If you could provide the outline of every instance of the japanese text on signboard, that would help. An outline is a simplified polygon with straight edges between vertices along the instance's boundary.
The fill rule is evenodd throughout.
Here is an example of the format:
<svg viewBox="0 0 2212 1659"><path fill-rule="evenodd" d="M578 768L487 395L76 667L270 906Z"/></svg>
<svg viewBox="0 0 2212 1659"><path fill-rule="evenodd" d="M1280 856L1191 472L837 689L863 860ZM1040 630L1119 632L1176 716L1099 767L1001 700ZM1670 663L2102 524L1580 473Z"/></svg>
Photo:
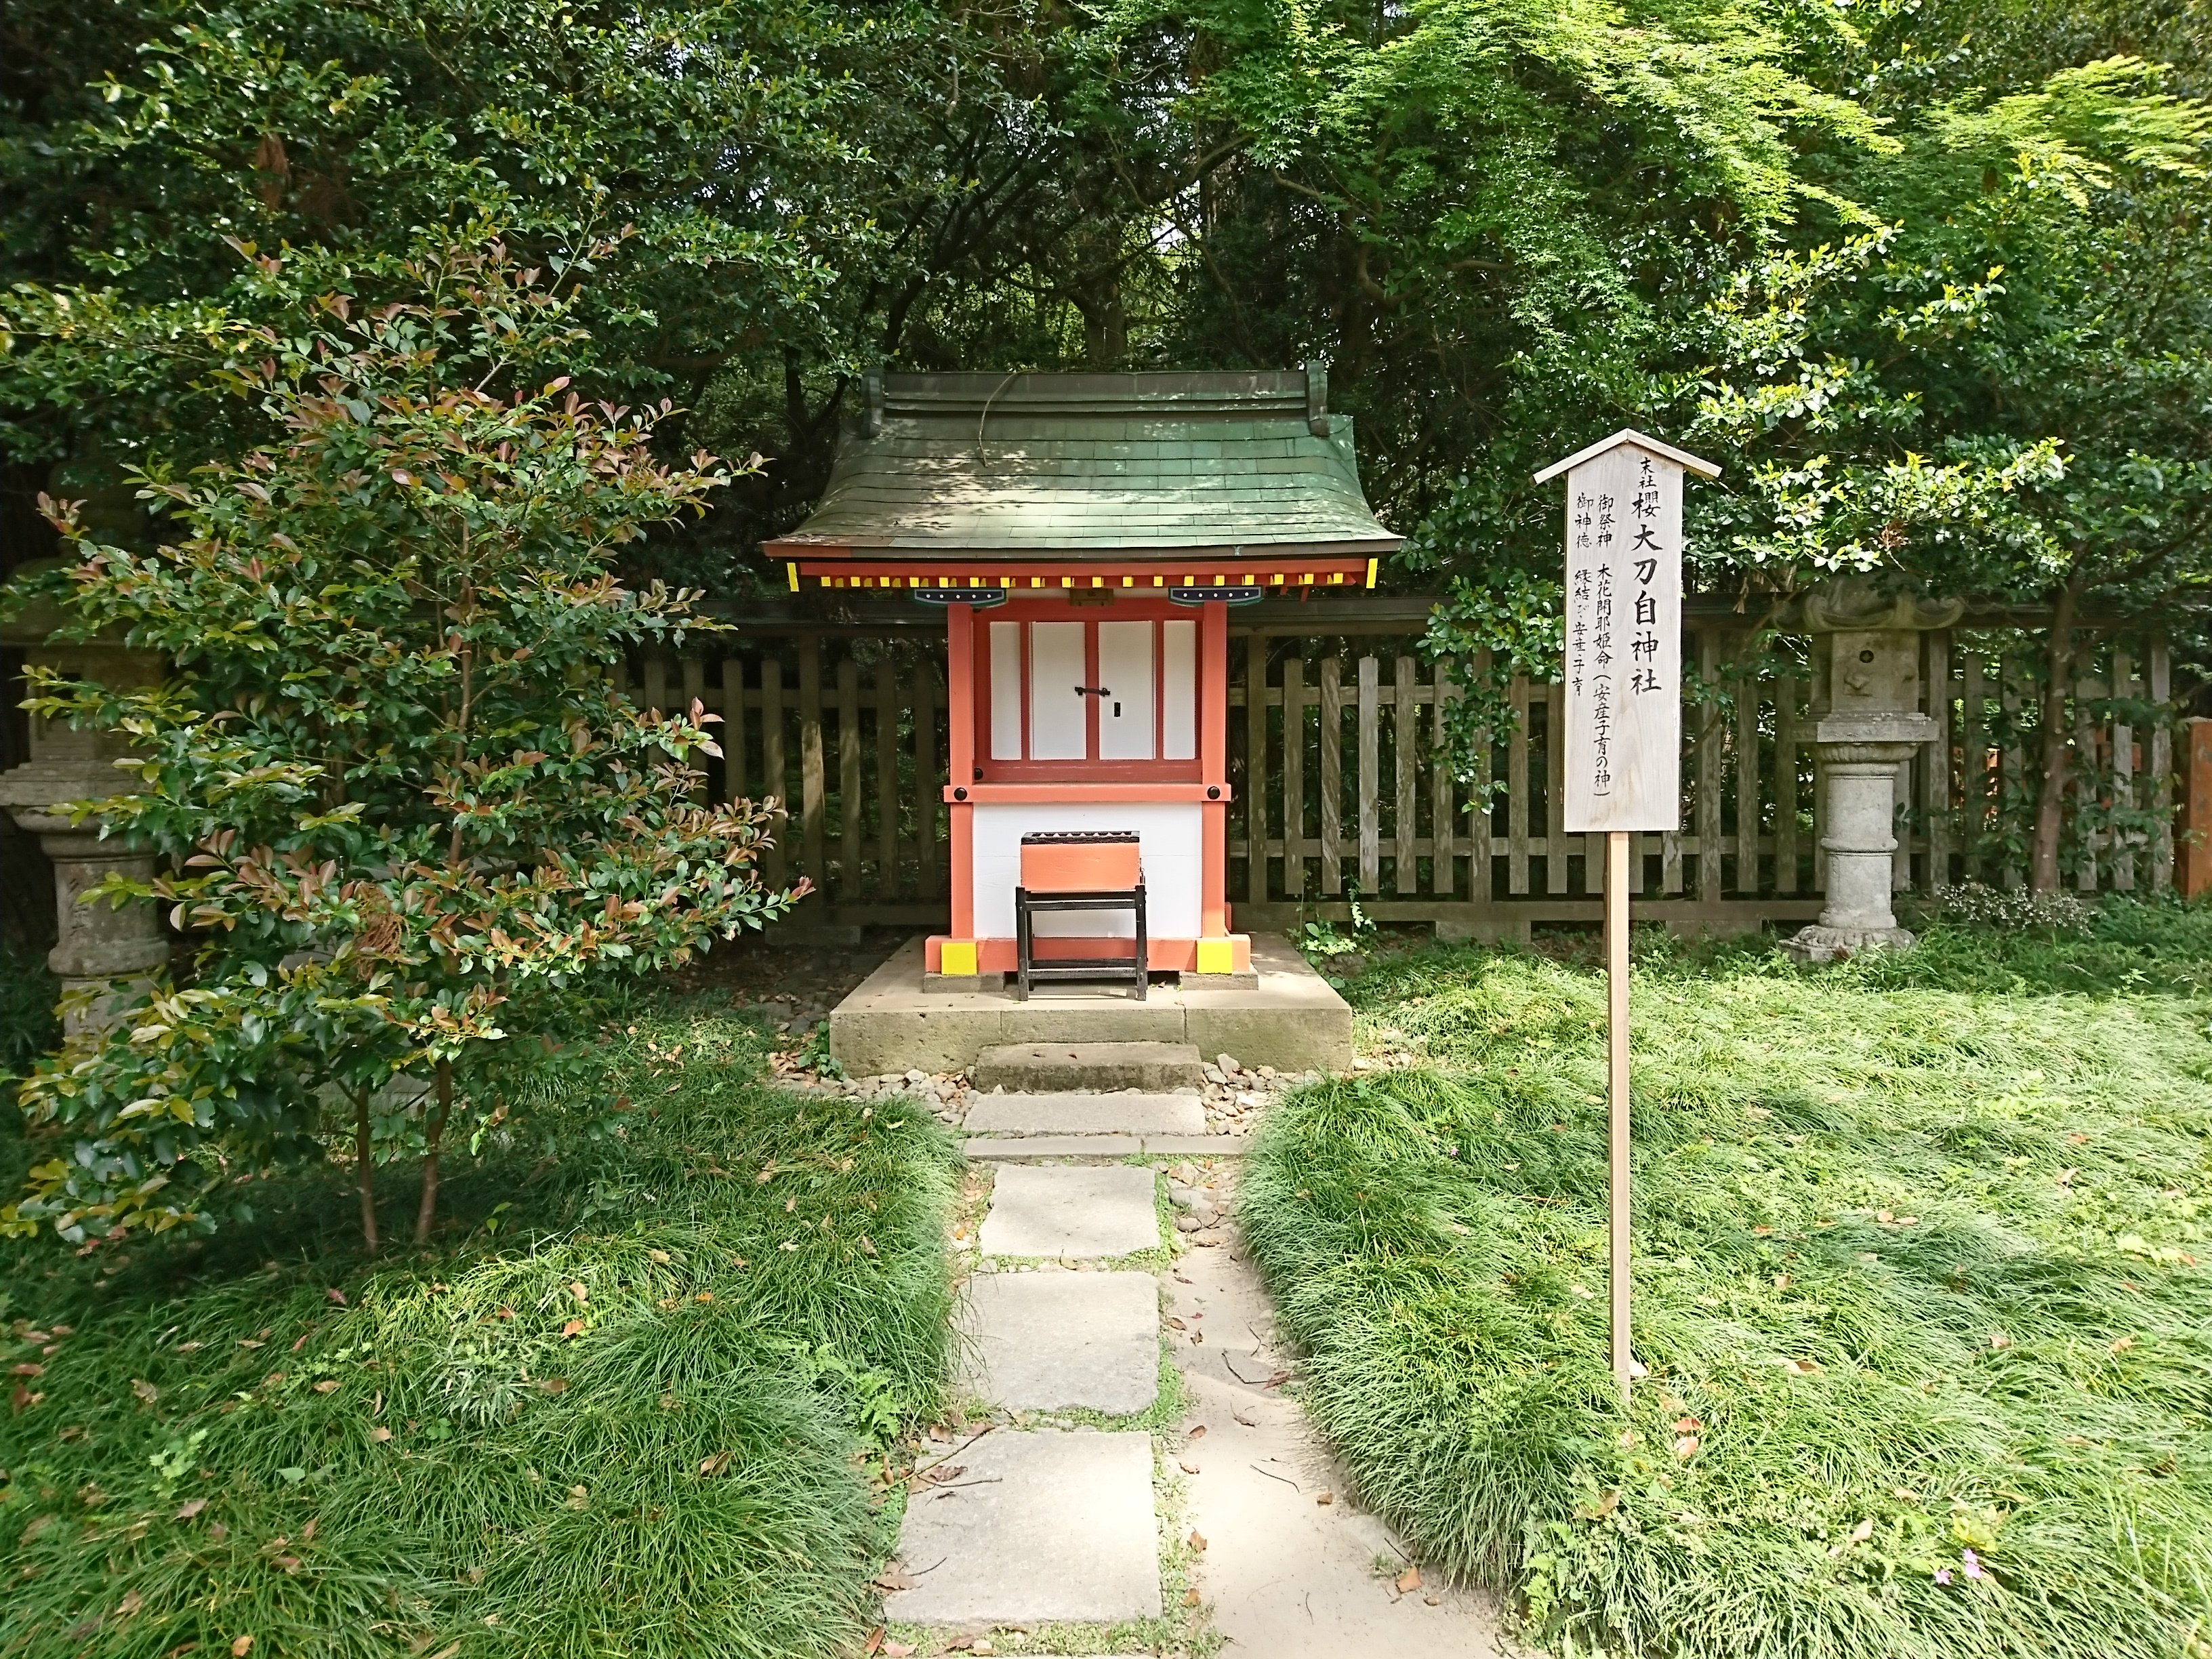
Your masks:
<svg viewBox="0 0 2212 1659"><path fill-rule="evenodd" d="M1569 832L1676 828L1679 819L1680 468L1632 444L1623 444L1573 467L1568 477L1565 646L1567 790L1563 827Z"/></svg>

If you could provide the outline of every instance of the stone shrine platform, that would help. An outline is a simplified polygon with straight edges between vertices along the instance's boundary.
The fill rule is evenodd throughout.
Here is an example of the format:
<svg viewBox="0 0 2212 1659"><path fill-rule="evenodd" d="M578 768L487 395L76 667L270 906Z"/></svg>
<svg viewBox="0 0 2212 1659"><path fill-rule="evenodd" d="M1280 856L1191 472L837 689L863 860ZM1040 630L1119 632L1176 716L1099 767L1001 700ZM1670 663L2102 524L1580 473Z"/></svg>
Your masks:
<svg viewBox="0 0 2212 1659"><path fill-rule="evenodd" d="M988 1048L1015 1044L1127 1042L1189 1044L1206 1058L1227 1052L1248 1067L1267 1064L1285 1072L1346 1070L1352 1060L1350 1006L1285 939L1256 934L1250 944L1256 985L1208 986L1193 974L1180 985L1154 984L1140 1003L1123 987L1066 982L1036 987L1024 1003L1006 990L924 991L923 942L918 936L892 955L832 1012L830 1019L831 1055L853 1076L868 1076L917 1068L932 1073L966 1069Z"/></svg>

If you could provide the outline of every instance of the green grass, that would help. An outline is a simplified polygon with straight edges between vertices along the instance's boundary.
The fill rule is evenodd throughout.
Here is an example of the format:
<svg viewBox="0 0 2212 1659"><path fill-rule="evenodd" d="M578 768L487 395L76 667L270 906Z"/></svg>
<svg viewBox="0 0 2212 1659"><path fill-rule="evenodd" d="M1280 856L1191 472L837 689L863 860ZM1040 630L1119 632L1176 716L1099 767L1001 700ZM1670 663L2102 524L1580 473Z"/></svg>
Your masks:
<svg viewBox="0 0 2212 1659"><path fill-rule="evenodd" d="M1606 1365L1602 981L1590 962L1468 950L1416 952L1377 968L1353 988L1361 1022L1423 1048L1424 1066L1308 1089L1266 1125L1243 1183L1243 1217L1291 1335L1306 1350L1304 1400L1372 1503L1405 1531L1425 1561L1513 1589L1534 1632L1565 1651L1805 1659L1983 1656L2202 1656L2212 1646L2212 927L2203 912L2121 904L2083 940L1982 936L1938 927L1917 955L1800 973L1763 948L1641 945L1634 988L1638 1356L1651 1370L1624 1413Z"/></svg>
<svg viewBox="0 0 2212 1659"><path fill-rule="evenodd" d="M871 1468L902 1427L938 1407L949 1352L946 1225L957 1174L947 1136L911 1104L803 1101L760 1087L755 1029L711 1012L676 1011L608 1028L599 1045L632 1106L623 1134L583 1140L559 1161L491 1158L451 1178L447 1235L438 1253L363 1257L342 1176L271 1182L258 1223L197 1243L135 1243L79 1259L45 1241L0 1256L8 1364L44 1366L17 1379L39 1400L0 1419L0 1655L102 1656L228 1653L246 1635L254 1655L811 1656L851 1651L867 1628L885 1521L871 1501ZM385 1216L392 1230L413 1199L394 1179Z"/></svg>

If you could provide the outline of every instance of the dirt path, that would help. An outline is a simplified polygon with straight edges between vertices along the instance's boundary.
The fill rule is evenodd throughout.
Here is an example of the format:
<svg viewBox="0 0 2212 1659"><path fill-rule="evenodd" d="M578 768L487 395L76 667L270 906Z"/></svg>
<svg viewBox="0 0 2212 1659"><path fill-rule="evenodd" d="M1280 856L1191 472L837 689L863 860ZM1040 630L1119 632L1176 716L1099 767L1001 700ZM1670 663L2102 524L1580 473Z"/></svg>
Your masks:
<svg viewBox="0 0 2212 1659"><path fill-rule="evenodd" d="M1192 1402L1174 1455L1185 1471L1190 1523L1206 1540L1196 1580L1232 1656L1287 1659L1442 1659L1525 1652L1504 1637L1495 1604L1487 1595L1426 1583L1400 1590L1410 1559L1389 1528L1349 1501L1344 1478L1281 1381L1291 1365L1273 1339L1273 1305L1231 1221L1206 1234L1218 1244L1189 1250L1166 1275L1172 1316L1184 1322L1175 1353ZM1226 1170L1213 1176L1218 1186L1234 1179Z"/></svg>

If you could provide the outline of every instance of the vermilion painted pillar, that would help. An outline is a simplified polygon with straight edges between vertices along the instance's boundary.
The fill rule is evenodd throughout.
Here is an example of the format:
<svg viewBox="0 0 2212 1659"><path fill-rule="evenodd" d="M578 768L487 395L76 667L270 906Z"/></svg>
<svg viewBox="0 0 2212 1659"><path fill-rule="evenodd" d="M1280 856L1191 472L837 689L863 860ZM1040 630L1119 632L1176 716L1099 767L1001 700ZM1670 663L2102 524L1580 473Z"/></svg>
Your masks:
<svg viewBox="0 0 2212 1659"><path fill-rule="evenodd" d="M1200 938L1220 939L1229 933L1225 894L1226 820L1229 805L1226 766L1226 732L1228 696L1227 605L1218 600L1203 605L1200 618L1200 690L1201 780L1208 797L1202 805L1203 827Z"/></svg>
<svg viewBox="0 0 2212 1659"><path fill-rule="evenodd" d="M975 777L975 611L968 605L949 606L948 631L948 775L952 789L963 789ZM972 802L955 799L947 802L950 866L950 938L971 941L975 935L973 880Z"/></svg>

